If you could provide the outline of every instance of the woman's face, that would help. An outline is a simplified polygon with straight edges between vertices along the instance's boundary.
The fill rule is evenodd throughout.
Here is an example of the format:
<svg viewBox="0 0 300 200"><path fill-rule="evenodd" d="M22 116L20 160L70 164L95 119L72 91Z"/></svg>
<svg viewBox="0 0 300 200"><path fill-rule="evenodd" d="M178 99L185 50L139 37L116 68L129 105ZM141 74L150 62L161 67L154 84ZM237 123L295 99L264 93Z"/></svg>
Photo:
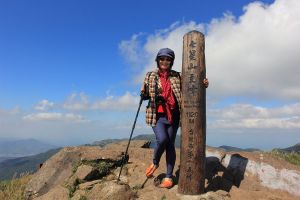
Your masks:
<svg viewBox="0 0 300 200"><path fill-rule="evenodd" d="M171 58L166 56L163 56L158 58L159 64L159 68L162 70L167 71L165 70L170 70L171 66L172 59Z"/></svg>

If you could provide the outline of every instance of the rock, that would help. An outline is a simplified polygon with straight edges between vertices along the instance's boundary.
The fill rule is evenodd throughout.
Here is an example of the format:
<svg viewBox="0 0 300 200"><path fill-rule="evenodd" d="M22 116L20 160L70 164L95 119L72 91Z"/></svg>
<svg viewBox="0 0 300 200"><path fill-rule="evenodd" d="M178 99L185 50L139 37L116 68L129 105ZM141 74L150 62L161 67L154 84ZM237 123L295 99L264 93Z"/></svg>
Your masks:
<svg viewBox="0 0 300 200"><path fill-rule="evenodd" d="M228 193L224 191L220 190L216 192L208 192L205 194L200 196L202 197L199 199L203 200L205 199L208 200L229 200L230 198L230 197L229 193Z"/></svg>
<svg viewBox="0 0 300 200"><path fill-rule="evenodd" d="M118 184L114 181L109 181L99 184L95 185L91 191L87 196L87 199L92 200L126 200L135 199L136 197L135 193L130 189L129 185L125 184Z"/></svg>
<svg viewBox="0 0 300 200"><path fill-rule="evenodd" d="M300 187L299 183L300 177L300 167L297 166L290 168L285 161L279 160L281 168L275 167L267 155L263 159L256 159L252 153L247 154L239 152L241 154L226 153L217 149L208 147L206 153L206 189L207 193L202 195L181 195L177 194L179 173L180 168L179 163L179 159L177 159L175 167L174 187L169 190L158 188L153 183L155 179L145 177L145 170L152 159L153 149L141 148L147 141L133 141L128 151L130 158L123 168L119 183L115 182L119 173L122 157L122 153L126 148L127 142L122 142L119 144L108 145L108 148L90 147L91 146L79 147L71 147L65 148L48 160L40 170L36 173L28 184L25 191L27 199L57 199L61 200L68 199L74 200L107 199L136 199L138 194L138 199L163 199L214 200L243 199L247 200L258 199L278 199L295 200L299 198L292 195L299 195ZM156 177L164 178L166 169L165 162L165 153L161 161L160 166L155 173ZM94 175L94 169L102 172L103 176ZM179 149L176 149L177 158L180 157Z"/></svg>
<svg viewBox="0 0 300 200"><path fill-rule="evenodd" d="M221 161L222 163L223 158L226 156L226 152L224 150L220 149L216 149L211 147L207 147L206 150L206 156L207 158L212 157L214 157L218 159L220 163Z"/></svg>
<svg viewBox="0 0 300 200"><path fill-rule="evenodd" d="M235 186L239 187L240 183L244 178L245 173L247 172L258 177L260 181L260 184L268 188L285 190L286 191L297 196L300 196L300 186L299 182L300 178L300 171L295 170L283 169L278 169L266 163L262 162L257 162L244 157L238 154L229 154L224 157L222 164L226 168L226 172L223 177L231 181Z"/></svg>
<svg viewBox="0 0 300 200"><path fill-rule="evenodd" d="M114 174L110 174L104 178L106 179L104 180L111 181L117 179L116 175Z"/></svg>
<svg viewBox="0 0 300 200"><path fill-rule="evenodd" d="M122 157L121 152L116 150L106 150L99 147L80 146L78 147L67 147L63 149L46 161L43 166L38 172L34 174L33 178L29 181L26 187L24 194L24 199L32 199L36 197L47 193L52 188L58 185L64 185L66 181L71 177L72 173L72 168L78 163L85 160L88 161L93 161L106 160L114 162L118 165L121 163Z"/></svg>
<svg viewBox="0 0 300 200"><path fill-rule="evenodd" d="M93 180L97 179L99 176L99 171L93 167L88 165L83 165L79 166L75 174L73 175L76 177L81 180L87 180L85 181Z"/></svg>
<svg viewBox="0 0 300 200"><path fill-rule="evenodd" d="M36 200L69 200L69 190L66 188L62 186L59 185L55 187L45 194L41 196L36 198Z"/></svg>
<svg viewBox="0 0 300 200"><path fill-rule="evenodd" d="M71 199L72 200L81 200L85 198L86 200L86 191L84 190L76 190L76 191Z"/></svg>
<svg viewBox="0 0 300 200"><path fill-rule="evenodd" d="M99 183L103 181L101 180L95 180L93 181L80 184L79 185L79 190L87 190L91 189L94 185Z"/></svg>
<svg viewBox="0 0 300 200"><path fill-rule="evenodd" d="M180 199L181 200L230 200L230 196L229 193L221 190L220 190L216 192L208 192L204 194L200 195L178 195Z"/></svg>
<svg viewBox="0 0 300 200"><path fill-rule="evenodd" d="M124 166L121 173L120 177L120 181L125 182L123 183L128 183L128 177L127 179L128 172L128 168L125 166ZM117 179L119 175L121 167L119 167L113 171L114 177Z"/></svg>
<svg viewBox="0 0 300 200"><path fill-rule="evenodd" d="M232 154L234 155L230 155L230 157L227 155L225 156L224 161L224 165L226 168L226 174L228 177L227 179L231 180L238 188L241 182L244 178L244 176L248 162L248 159L238 154Z"/></svg>
<svg viewBox="0 0 300 200"><path fill-rule="evenodd" d="M142 148L150 148L151 142L152 141L148 141L144 143L141 147Z"/></svg>

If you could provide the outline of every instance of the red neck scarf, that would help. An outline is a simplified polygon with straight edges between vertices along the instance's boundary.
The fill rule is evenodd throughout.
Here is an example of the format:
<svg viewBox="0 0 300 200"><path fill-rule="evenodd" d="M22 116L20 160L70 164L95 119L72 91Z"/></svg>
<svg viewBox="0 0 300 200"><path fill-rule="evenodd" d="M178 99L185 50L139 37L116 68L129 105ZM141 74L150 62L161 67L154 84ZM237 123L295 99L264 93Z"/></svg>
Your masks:
<svg viewBox="0 0 300 200"><path fill-rule="evenodd" d="M165 101L165 103L164 107L167 115L168 120L172 125L173 120L172 119L172 114L171 109L172 111L175 107L175 100L172 91L171 87L171 83L169 79L168 80L170 72L168 71L160 71L159 69L159 75L162 88L162 94L161 94Z"/></svg>

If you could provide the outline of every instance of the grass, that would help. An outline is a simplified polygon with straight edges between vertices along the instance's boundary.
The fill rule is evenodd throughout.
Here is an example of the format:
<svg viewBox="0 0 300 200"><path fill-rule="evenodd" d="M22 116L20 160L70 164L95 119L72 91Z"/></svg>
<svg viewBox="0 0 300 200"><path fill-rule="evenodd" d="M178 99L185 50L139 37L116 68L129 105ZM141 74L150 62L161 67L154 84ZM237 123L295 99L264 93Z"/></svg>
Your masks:
<svg viewBox="0 0 300 200"><path fill-rule="evenodd" d="M75 183L72 185L65 184L67 185L65 185L66 187L69 191L69 198L71 198L75 195L74 194L78 188L79 184L82 183L79 179L76 178Z"/></svg>
<svg viewBox="0 0 300 200"><path fill-rule="evenodd" d="M300 154L296 152L294 152L294 151L290 153L288 152L280 151L276 149L275 149L271 151L270 154L278 158L286 161L292 164L300 166Z"/></svg>
<svg viewBox="0 0 300 200"><path fill-rule="evenodd" d="M94 167L96 167L99 171L100 175L103 176L107 175L110 171L110 169L114 167L115 164L112 162L100 161L102 162L94 163Z"/></svg>
<svg viewBox="0 0 300 200"><path fill-rule="evenodd" d="M22 174L20 178L14 178L10 180L1 181L0 184L0 199L3 200L20 200L24 199L24 191L29 180L31 179L32 175L26 174Z"/></svg>
<svg viewBox="0 0 300 200"><path fill-rule="evenodd" d="M79 161L72 164L72 175L75 174L78 168L82 163L83 162Z"/></svg>
<svg viewBox="0 0 300 200"><path fill-rule="evenodd" d="M93 160L93 161L82 160L72 164L72 174L73 176L76 172L79 166L84 165L88 165L93 167L97 169L99 173L99 177L94 177L97 178L97 179L105 176L110 173L110 171L111 169L116 167L116 165L113 161L103 160L97 161ZM65 186L69 191L69 196L71 199L74 195L74 194L78 188L79 184L83 183L84 181L77 179L76 179L74 184L73 185L69 185L66 183L65 182Z"/></svg>
<svg viewBox="0 0 300 200"><path fill-rule="evenodd" d="M77 162L72 165L72 174L74 174L77 170L80 165L88 165L97 168L101 177L105 176L106 175L110 172L111 169L116 167L116 164L112 161L103 160L97 161L91 161L84 160Z"/></svg>

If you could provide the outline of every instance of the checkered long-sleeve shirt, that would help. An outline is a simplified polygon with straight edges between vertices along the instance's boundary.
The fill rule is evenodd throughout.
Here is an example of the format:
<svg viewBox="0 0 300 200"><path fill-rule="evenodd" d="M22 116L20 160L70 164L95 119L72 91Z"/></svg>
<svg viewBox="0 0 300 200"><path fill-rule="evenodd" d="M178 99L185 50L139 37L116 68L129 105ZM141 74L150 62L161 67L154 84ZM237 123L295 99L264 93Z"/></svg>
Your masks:
<svg viewBox="0 0 300 200"><path fill-rule="evenodd" d="M145 92L149 92L148 93L144 94L150 97L149 102L146 108L146 123L151 126L155 126L156 124L156 112L157 108L156 107L155 96L155 92L157 92L159 96L162 92L162 89L159 76L158 73L158 69L155 70L150 72L146 74L144 82ZM172 70L171 70L169 75L169 79L171 83L171 88L176 99L178 103L179 108L180 110L181 104L181 80L180 73L176 71Z"/></svg>

